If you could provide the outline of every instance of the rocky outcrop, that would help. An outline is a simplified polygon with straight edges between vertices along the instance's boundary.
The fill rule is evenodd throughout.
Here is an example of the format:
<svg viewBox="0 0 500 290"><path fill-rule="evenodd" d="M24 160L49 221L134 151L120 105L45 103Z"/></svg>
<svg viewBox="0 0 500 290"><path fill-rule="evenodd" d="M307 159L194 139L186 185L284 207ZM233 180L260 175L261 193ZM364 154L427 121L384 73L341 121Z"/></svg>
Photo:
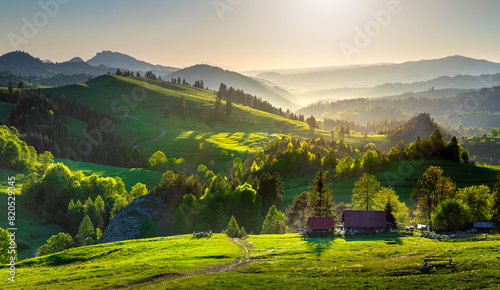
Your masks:
<svg viewBox="0 0 500 290"><path fill-rule="evenodd" d="M397 128L389 131L389 135L391 135L394 140L398 141L402 140L406 144L416 141L418 136L424 138L430 136L435 129L439 129L441 132L443 137L450 141L452 136L447 131L442 128L432 119L428 113L422 113L412 118L408 122Z"/></svg>
<svg viewBox="0 0 500 290"><path fill-rule="evenodd" d="M126 208L121 211L114 217L109 225L100 239L100 243L107 243L137 238L139 231L141 225L146 218L154 220L164 215L165 212L172 210L161 198L151 194L147 194L136 199L129 204Z"/></svg>

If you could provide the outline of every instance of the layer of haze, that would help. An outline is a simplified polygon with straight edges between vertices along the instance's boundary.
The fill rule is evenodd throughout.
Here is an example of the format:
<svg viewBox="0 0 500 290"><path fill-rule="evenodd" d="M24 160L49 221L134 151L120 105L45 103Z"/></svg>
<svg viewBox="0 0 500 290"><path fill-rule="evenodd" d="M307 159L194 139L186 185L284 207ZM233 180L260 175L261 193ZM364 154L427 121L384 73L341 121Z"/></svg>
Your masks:
<svg viewBox="0 0 500 290"><path fill-rule="evenodd" d="M0 55L16 49L26 51L39 58L60 62L79 56L86 60L103 50L118 51L155 64L184 67L199 63L208 63L239 70L308 67L386 62L402 62L410 60L438 58L451 55L460 55L500 62L500 16L500 1L430 0L398 0L400 13L391 14L391 19L377 30L373 24L374 14L387 9L391 0L359 0L214 0L143 1L121 0L100 1L96 0L79 1L57 0L68 4L60 4L54 16L49 16L48 23L32 36L25 38L27 42L14 47L9 39L9 33L23 36L24 18L32 22L34 14L40 16L41 3L55 3L56 0L41 0L37 1L1 1L0 6ZM367 42L356 47L354 40L359 30L364 31L371 22L372 30ZM348 59L341 49L342 43L358 48Z"/></svg>

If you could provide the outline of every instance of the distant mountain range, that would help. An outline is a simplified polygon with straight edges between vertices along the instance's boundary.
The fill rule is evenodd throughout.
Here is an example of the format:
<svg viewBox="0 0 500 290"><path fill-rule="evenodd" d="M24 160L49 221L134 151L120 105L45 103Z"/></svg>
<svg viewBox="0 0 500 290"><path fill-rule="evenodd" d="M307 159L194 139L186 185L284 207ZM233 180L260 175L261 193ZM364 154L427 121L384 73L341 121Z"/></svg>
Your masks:
<svg viewBox="0 0 500 290"><path fill-rule="evenodd" d="M459 75L465 75L476 76L486 74L495 74L500 73L500 63L496 63L485 60L474 59L461 56L451 56L446 58L427 60L411 61L398 64L391 64L385 63L372 65L342 66L290 70L272 71L263 72L256 75L257 79L264 79L284 88L293 93L308 92L344 88L364 88L376 86L388 83L404 83L423 82L445 76L452 77Z"/></svg>
<svg viewBox="0 0 500 290"><path fill-rule="evenodd" d="M86 62L81 57L75 57L65 62L55 63L49 60L41 60L21 51L15 51L0 56L0 71L8 71L25 76L51 77L60 74L79 74L83 73L95 76L106 74L109 72L114 73L119 68L123 70L138 71L142 74L148 71L152 71L158 75L168 74L179 69L176 68L150 64L136 59L127 55L115 52L105 51L98 53L92 58Z"/></svg>
<svg viewBox="0 0 500 290"><path fill-rule="evenodd" d="M38 58L32 56L27 53L19 51L14 51L0 56L0 71L7 71L24 76L28 76L51 77L60 74L76 74L83 73L96 76L104 74L108 72L113 72L116 70L102 65L96 67L92 66L87 63L82 61L78 61L79 58L74 58L69 61L60 63L44 62Z"/></svg>
<svg viewBox="0 0 500 290"><path fill-rule="evenodd" d="M247 72L247 76L239 73L208 65L197 65L182 69L148 63L119 52L103 51L86 61L79 57L75 57L65 62L55 63L49 60L43 61L24 52L15 51L0 56L0 72L10 72L18 75L36 77L40 79L62 75L79 75L75 78L57 77L57 82L50 80L46 84L77 81L84 79L83 74L95 76L116 72L117 68L135 72L139 71L143 76L148 70L167 80L180 77L191 83L203 79L205 87L217 91L221 82L262 98L279 107L286 109L298 109L298 104L327 99L332 100L365 97L394 96L445 96L480 88L500 85L500 63L458 56L452 56L439 59L404 62L399 64L383 63L368 65L334 66L326 67ZM44 83L36 81L33 85Z"/></svg>
<svg viewBox="0 0 500 290"><path fill-rule="evenodd" d="M297 99L292 95L286 91L278 87L272 87L251 78L235 72L208 65L195 65L175 72L165 76L166 81L172 78L176 78L186 79L187 82L192 83L196 81L203 80L205 86L212 90L218 90L221 83L225 84L229 87L231 86L235 88L240 89L250 94L260 97L264 100L268 101L275 106L287 109L296 109L300 106L296 105Z"/></svg>
<svg viewBox="0 0 500 290"><path fill-rule="evenodd" d="M366 88L343 88L301 93L295 94L301 101L306 102L321 100L333 100L354 98L367 97L376 97L397 96L406 97L410 96L419 97L427 97L448 96L463 92L480 89L480 88L498 86L500 85L500 73L494 74L489 74L477 76L463 75L458 75L453 77L445 76L421 82L405 83L388 83Z"/></svg>
<svg viewBox="0 0 500 290"><path fill-rule="evenodd" d="M92 58L86 61L87 63L93 66L106 65L104 66L125 69L132 71L139 71L144 72L151 71L157 75L166 75L178 70L179 68L172 67L159 65L155 65L142 61L136 59L128 55L117 52L103 51L98 53Z"/></svg>

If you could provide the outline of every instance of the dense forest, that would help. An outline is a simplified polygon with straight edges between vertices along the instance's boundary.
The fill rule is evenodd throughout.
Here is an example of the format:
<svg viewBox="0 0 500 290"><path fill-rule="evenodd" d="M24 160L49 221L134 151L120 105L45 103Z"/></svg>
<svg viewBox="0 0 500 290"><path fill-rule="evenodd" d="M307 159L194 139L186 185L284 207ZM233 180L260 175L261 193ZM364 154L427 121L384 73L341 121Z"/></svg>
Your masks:
<svg viewBox="0 0 500 290"><path fill-rule="evenodd" d="M107 128L118 121L113 115L101 112L84 104L76 102L75 98L71 99L58 95L52 96L49 91L46 95L42 94L40 88L36 91L32 89L23 91L15 90L10 85L7 91L0 91L0 101L16 104L16 106L9 115L7 119L7 125L16 127L19 131L21 139L33 146L39 152L50 151L57 157L102 164L128 167L144 167L145 161L138 151L128 147L123 143L123 138L111 132ZM78 133L80 136L70 136L67 123L72 119L80 121L86 124L86 129Z"/></svg>

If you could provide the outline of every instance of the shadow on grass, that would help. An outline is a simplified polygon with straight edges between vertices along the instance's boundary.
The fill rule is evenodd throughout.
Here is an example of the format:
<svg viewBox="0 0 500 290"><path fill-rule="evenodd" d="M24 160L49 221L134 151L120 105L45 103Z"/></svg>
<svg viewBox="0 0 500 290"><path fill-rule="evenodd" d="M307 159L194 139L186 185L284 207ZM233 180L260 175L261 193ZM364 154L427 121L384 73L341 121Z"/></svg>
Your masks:
<svg viewBox="0 0 500 290"><path fill-rule="evenodd" d="M319 237L303 238L301 239L307 242L307 247L315 254L318 259L326 249L327 250L333 246L335 238L334 236L328 236L326 237Z"/></svg>
<svg viewBox="0 0 500 290"><path fill-rule="evenodd" d="M389 243L395 243L399 245L403 245L403 239L402 241L401 237L413 236L405 233L382 233L380 234L372 234L360 235L350 236L348 235L344 238L346 242L352 242L357 241L355 242L364 241L385 241Z"/></svg>

